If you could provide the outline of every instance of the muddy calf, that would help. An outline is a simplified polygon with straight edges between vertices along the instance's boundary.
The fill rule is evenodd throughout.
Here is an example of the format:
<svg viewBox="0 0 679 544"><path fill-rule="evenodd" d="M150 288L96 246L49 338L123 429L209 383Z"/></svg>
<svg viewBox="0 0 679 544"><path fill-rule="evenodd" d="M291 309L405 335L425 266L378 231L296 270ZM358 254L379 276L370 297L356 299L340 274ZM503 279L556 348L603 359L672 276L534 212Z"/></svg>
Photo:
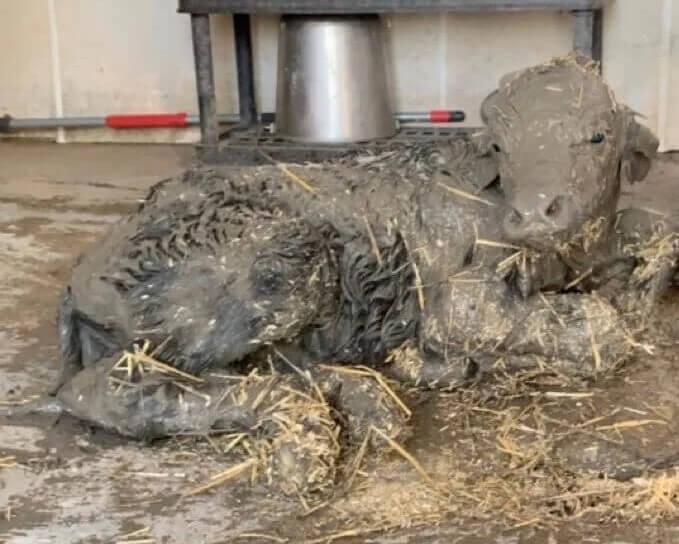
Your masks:
<svg viewBox="0 0 679 544"><path fill-rule="evenodd" d="M671 243L661 273L634 274L644 257L614 228L621 176L635 181L645 176L658 143L626 107L616 103L608 87L591 65L569 56L508 76L482 106L487 129L478 140L395 147L381 155L359 156L313 167L197 169L155 187L144 203L79 260L63 299L59 320L63 367L60 384L147 339L156 349L159 360L196 376L217 369L240 371L255 359L276 361L286 348L300 355L293 363L313 368L318 362L373 365L398 378L428 386L455 386L499 369L554 369L567 374L594 376L627 360L635 345L613 298L601 297L592 290L617 284L620 292L636 281L653 282L676 264Z"/></svg>

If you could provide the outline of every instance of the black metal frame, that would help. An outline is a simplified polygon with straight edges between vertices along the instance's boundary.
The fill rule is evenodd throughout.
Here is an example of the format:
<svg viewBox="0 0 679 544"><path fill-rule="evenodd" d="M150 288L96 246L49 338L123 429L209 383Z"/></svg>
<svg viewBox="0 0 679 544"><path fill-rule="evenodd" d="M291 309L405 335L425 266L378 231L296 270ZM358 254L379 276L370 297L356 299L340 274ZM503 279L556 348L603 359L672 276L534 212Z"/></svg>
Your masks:
<svg viewBox="0 0 679 544"><path fill-rule="evenodd" d="M574 30L573 49L601 62L602 44L601 22L602 18L602 0L334 0L330 3L316 0L179 0L179 13L190 13L196 74L196 81L200 115L201 143L203 147L217 149L219 138L209 20L209 13L232 13L234 21L234 34L237 68L239 105L241 124L249 126L257 121L250 22L250 13L395 13L506 11L533 10L568 10L574 15Z"/></svg>

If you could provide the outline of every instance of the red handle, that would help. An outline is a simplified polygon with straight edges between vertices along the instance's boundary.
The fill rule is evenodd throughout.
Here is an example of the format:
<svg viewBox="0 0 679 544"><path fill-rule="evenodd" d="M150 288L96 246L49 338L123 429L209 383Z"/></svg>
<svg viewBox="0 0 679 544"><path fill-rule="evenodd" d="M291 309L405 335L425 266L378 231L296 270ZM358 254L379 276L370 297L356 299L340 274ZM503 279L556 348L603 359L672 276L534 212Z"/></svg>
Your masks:
<svg viewBox="0 0 679 544"><path fill-rule="evenodd" d="M459 122L464 121L465 117L464 111L456 110L431 110L429 113L429 121L432 123L440 123Z"/></svg>
<svg viewBox="0 0 679 544"><path fill-rule="evenodd" d="M130 128L170 127L183 127L187 126L187 113L180 113L168 114L162 113L160 114L127 114L109 115L105 118L107 126L115 129Z"/></svg>

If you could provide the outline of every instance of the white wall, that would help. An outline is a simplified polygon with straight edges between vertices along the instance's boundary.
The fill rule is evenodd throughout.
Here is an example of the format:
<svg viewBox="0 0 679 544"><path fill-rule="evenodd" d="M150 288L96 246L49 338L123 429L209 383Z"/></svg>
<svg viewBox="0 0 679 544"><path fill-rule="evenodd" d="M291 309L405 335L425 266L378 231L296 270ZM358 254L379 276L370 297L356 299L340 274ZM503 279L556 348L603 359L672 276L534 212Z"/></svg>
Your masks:
<svg viewBox="0 0 679 544"><path fill-rule="evenodd" d="M58 58L64 115L102 115L119 112L168 111L197 111L189 17L177 13L175 0L0 0L0 67L4 76L0 91L0 114L9 113L16 117L47 116L56 113L52 71L48 1L56 5L53 27L58 38ZM398 110L416 110L442 106L466 110L469 124L478 125L478 105L503 73L567 52L571 48L573 21L568 13L447 14L420 16L394 16L386 19L392 60L395 93ZM668 106L679 101L679 0L609 0L604 19L604 72L620 99L647 116L647 122L662 138L664 148L679 148L679 109ZM260 110L272 111L275 100L277 17L256 17L253 22L257 94ZM227 16L211 17L219 112L228 113L238 111L231 19ZM99 140L132 141L197 141L197 130L111 131L104 129L67 131L67 141ZM663 24L663 16L672 15L669 24Z"/></svg>
<svg viewBox="0 0 679 544"><path fill-rule="evenodd" d="M646 122L660 137L662 150L679 149L679 108L669 106L679 102L679 0L618 0L610 3L605 13L603 35L603 61L604 75L611 85L619 99L646 117Z"/></svg>
<svg viewBox="0 0 679 544"><path fill-rule="evenodd" d="M177 14L175 0L54 0L63 108L65 116L102 116L111 113L197 111L189 17ZM55 98L53 93L48 0L0 0L0 68L4 76L0 91L0 115L8 113L15 117L49 116L55 114ZM224 15L211 18L218 108L222 111L237 111L237 99L231 17ZM115 131L114 130L87 130L67 131L67 141L197 141L198 130Z"/></svg>

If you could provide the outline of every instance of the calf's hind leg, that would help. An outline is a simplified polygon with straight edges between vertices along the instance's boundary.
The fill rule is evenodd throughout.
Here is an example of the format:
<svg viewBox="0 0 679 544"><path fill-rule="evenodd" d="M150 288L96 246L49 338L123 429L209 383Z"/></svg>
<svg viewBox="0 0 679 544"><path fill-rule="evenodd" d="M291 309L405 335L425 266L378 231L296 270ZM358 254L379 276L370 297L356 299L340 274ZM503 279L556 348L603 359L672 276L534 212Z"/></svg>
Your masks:
<svg viewBox="0 0 679 544"><path fill-rule="evenodd" d="M72 296L68 288L60 299L57 319L58 337L59 343L61 364L58 377L55 383L49 391L49 395L54 395L63 385L82 369L81 350L81 342L78 329L77 322L74 315Z"/></svg>
<svg viewBox="0 0 679 544"><path fill-rule="evenodd" d="M61 364L57 381L48 393L53 394L85 367L93 364L105 357L110 355L121 347L119 340L114 332L88 319L74 308L73 297L68 287L61 298L58 311L57 322Z"/></svg>

